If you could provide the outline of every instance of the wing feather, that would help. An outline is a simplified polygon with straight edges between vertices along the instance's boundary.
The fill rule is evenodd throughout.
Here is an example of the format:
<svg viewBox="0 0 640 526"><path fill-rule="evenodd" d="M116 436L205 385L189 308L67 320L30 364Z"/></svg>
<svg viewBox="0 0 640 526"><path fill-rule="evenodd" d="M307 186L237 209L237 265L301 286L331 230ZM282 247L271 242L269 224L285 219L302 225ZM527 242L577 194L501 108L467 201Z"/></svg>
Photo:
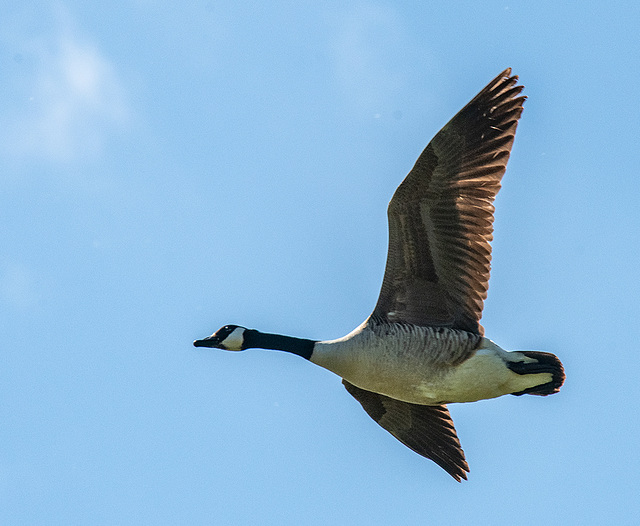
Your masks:
<svg viewBox="0 0 640 526"><path fill-rule="evenodd" d="M344 380L343 382L348 392L358 400L364 409L377 423L405 445L417 453L435 462L457 480L467 479L468 466L448 410L445 405L429 406L407 403L369 391L361 389Z"/></svg>
<svg viewBox="0 0 640 526"><path fill-rule="evenodd" d="M422 153L411 171L395 192L388 209L389 229L389 248L385 273L380 295L373 315L380 320L449 327L483 334L480 320L487 293L490 268L494 210L493 202L501 184L525 98L519 95L523 88L508 68L494 79L439 131Z"/></svg>

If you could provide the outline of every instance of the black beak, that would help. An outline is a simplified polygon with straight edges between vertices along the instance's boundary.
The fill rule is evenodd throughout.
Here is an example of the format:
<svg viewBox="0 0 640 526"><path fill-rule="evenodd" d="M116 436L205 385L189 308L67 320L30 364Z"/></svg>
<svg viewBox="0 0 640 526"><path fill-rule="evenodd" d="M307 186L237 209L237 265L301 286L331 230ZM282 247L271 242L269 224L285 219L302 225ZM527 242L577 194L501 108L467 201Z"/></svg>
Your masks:
<svg viewBox="0 0 640 526"><path fill-rule="evenodd" d="M194 341L193 344L196 347L204 347L215 348L218 346L219 340L216 336L211 336L206 338Z"/></svg>

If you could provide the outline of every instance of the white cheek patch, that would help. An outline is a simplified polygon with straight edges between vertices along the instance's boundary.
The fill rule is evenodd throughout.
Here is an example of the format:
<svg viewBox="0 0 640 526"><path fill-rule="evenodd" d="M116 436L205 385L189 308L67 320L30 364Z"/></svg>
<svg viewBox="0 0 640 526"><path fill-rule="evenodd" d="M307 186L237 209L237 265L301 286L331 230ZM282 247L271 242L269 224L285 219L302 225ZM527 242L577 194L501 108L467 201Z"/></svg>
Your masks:
<svg viewBox="0 0 640 526"><path fill-rule="evenodd" d="M231 351L241 351L244 339L244 328L236 327L221 343L225 349Z"/></svg>

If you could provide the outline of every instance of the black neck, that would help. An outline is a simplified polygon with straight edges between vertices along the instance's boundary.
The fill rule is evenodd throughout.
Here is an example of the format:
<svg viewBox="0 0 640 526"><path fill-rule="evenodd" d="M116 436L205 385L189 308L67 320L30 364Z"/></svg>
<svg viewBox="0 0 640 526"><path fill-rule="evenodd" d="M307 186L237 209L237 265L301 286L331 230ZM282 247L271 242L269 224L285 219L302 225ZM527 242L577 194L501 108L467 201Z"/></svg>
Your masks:
<svg viewBox="0 0 640 526"><path fill-rule="evenodd" d="M243 348L258 348L285 351L298 355L309 360L312 354L315 341L311 340L292 337L275 334L263 333L256 330L246 330L244 336Z"/></svg>

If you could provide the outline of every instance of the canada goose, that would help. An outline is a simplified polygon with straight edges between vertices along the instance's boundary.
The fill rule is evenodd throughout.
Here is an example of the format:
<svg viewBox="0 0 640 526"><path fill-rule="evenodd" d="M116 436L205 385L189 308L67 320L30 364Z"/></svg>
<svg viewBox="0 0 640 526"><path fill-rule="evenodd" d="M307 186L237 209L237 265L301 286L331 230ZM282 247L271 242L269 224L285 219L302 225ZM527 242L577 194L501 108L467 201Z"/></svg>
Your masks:
<svg viewBox="0 0 640 526"><path fill-rule="evenodd" d="M337 340L319 341L265 333L235 325L226 325L211 336L194 342L195 346L240 351L250 348L274 349L296 354L339 375L347 390L379 425L418 454L435 461L459 482L469 469L446 404L492 398L508 394L548 395L558 392L566 377L560 360L553 354L534 351L507 352L485 337L480 321L489 281L494 200L504 173L526 96L518 96L523 88L509 68L495 78L436 134L393 196L388 207L389 241L387 262L379 299L370 317L349 334Z"/></svg>

